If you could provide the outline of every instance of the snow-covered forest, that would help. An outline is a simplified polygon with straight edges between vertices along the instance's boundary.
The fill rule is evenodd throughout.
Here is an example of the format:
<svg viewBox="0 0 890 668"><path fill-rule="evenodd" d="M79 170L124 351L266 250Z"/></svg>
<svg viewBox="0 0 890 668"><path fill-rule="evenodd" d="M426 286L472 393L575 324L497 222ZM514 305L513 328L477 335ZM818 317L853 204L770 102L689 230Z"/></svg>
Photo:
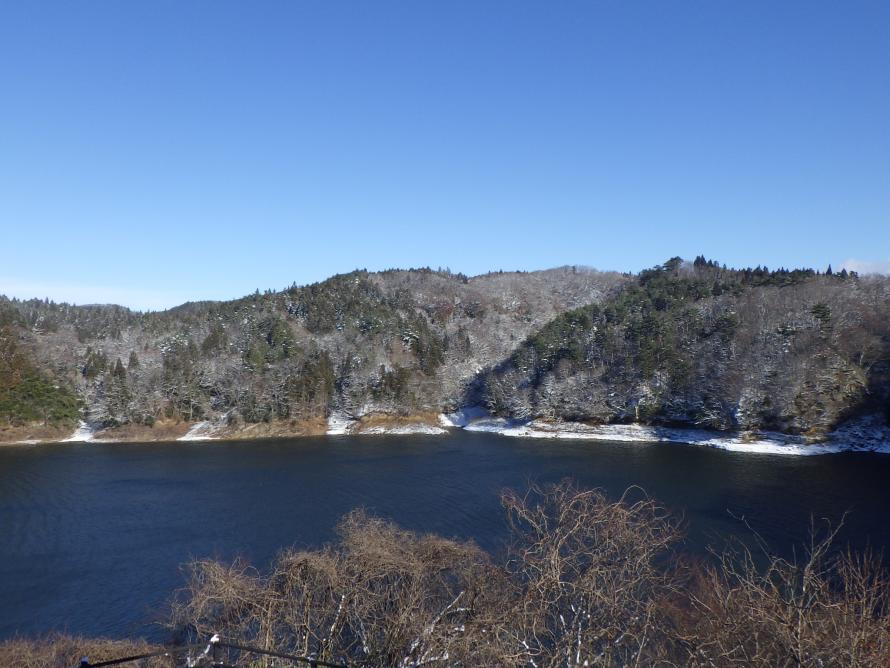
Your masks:
<svg viewBox="0 0 890 668"><path fill-rule="evenodd" d="M890 394L890 279L810 270L731 269L700 256L691 262L675 258L635 276L572 267L535 272L499 272L473 277L430 269L350 272L313 285L256 293L234 301L189 303L160 313L138 313L119 306L81 306L0 298L0 423L71 427L80 420L123 437L143 438L173 425L203 422L258 435L322 433L332 416L359 419L429 416L477 405L493 414L514 419L572 420L597 424L621 422L818 434L862 413L885 414Z"/></svg>

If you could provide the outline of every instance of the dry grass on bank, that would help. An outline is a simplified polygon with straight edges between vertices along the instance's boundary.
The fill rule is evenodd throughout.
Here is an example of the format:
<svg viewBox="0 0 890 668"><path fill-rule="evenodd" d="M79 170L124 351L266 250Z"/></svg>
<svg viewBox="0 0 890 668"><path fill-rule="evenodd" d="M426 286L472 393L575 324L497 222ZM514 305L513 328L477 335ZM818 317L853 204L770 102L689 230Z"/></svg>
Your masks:
<svg viewBox="0 0 890 668"><path fill-rule="evenodd" d="M129 442L173 441L187 433L193 424L180 420L158 420L152 426L132 423L104 429L97 433L95 437L98 441Z"/></svg>
<svg viewBox="0 0 890 668"><path fill-rule="evenodd" d="M267 422L251 423L240 423L224 429L214 436L220 438L234 439L283 438L303 436L313 436L324 435L327 430L327 421L325 417L315 417L303 419L280 419Z"/></svg>
<svg viewBox="0 0 890 668"><path fill-rule="evenodd" d="M0 444L13 444L21 442L36 441L45 442L60 441L70 436L74 428L70 426L32 425L17 426L9 425L0 425Z"/></svg>
<svg viewBox="0 0 890 668"><path fill-rule="evenodd" d="M436 427L439 426L439 414L434 411L423 412L404 415L385 413L372 413L364 415L360 418L356 427L356 431L364 431L369 429L378 428L389 429L419 425Z"/></svg>
<svg viewBox="0 0 890 668"><path fill-rule="evenodd" d="M162 648L137 640L119 640L89 639L61 634L53 634L37 639L13 639L0 643L0 666L15 668L75 668L80 665L81 658L87 656L92 663L156 651ZM144 662L144 668L172 668L173 664L168 659L152 659Z"/></svg>

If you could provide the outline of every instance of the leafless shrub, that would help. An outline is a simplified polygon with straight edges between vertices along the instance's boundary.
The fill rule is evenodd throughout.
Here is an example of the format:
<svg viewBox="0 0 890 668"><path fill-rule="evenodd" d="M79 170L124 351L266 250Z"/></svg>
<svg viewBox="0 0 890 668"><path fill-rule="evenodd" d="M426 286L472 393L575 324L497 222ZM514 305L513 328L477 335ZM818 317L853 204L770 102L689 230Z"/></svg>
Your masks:
<svg viewBox="0 0 890 668"><path fill-rule="evenodd" d="M473 544L410 532L358 510L344 517L335 544L314 551L285 550L264 574L240 559L228 564L210 560L192 563L187 586L176 599L171 624L190 628L204 639L216 632L228 641L361 667L477 666L547 668L585 666L846 666L875 668L886 665L890 650L890 581L877 556L835 551L836 528L820 535L815 531L801 560L772 556L760 540L756 550L735 542L702 564L687 567L673 547L679 536L678 521L635 487L613 502L600 490L581 490L566 482L502 496L513 538L506 560L499 565ZM12 640L0 645L0 664L31 668L72 665L85 653L94 661L145 651L148 645L54 637L41 641ZM263 659L233 652L227 659L232 666L267 666Z"/></svg>
<svg viewBox="0 0 890 668"><path fill-rule="evenodd" d="M890 648L890 582L876 555L869 553L857 555L849 551L834 554L831 550L839 526L820 536L812 526L810 543L802 560L789 560L769 554L765 549L755 552L739 542L719 553L716 564L706 567L689 595L694 611L688 644L690 666L819 666L872 667L887 666Z"/></svg>
<svg viewBox="0 0 890 668"><path fill-rule="evenodd" d="M261 576L239 562L227 567L212 561L193 564L191 581L177 613L177 621L192 624L200 633L218 632L262 647L373 666L475 665L530 666L620 665L658 655L666 619L657 602L670 591L671 577L656 562L677 536L676 524L651 500L609 502L601 491L579 491L567 483L545 489L535 488L524 497L508 492L502 497L516 537L509 565L497 568L475 545L407 532L386 521L355 511L339 525L340 543L317 552L283 552L268 576Z"/></svg>
<svg viewBox="0 0 890 668"><path fill-rule="evenodd" d="M637 490L629 490L621 500L611 503L601 490L580 490L567 482L547 488L533 488L524 497L508 491L502 498L516 539L507 568L516 587L514 604L498 629L506 665L576 666L650 665L666 652L663 641L668 624L663 600L674 591L675 579L661 561L678 536L678 526L656 502L645 497L633 502L627 498Z"/></svg>
<svg viewBox="0 0 890 668"><path fill-rule="evenodd" d="M239 563L230 568L211 561L193 563L191 580L174 619L191 624L201 633L217 632L266 649L274 649L326 660L345 660L360 665L391 666L416 666L446 661L465 642L456 638L464 632L486 580L484 574L491 570L486 555L473 545L404 531L392 524L359 511L348 514L339 527L340 541L336 546L313 552L287 551L280 555L268 576L261 576Z"/></svg>

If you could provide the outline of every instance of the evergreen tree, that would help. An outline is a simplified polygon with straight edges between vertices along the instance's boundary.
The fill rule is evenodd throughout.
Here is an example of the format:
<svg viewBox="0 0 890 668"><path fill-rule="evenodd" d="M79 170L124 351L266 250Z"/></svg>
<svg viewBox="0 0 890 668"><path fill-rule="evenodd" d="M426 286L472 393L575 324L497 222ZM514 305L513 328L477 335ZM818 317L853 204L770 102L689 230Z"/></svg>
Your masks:
<svg viewBox="0 0 890 668"><path fill-rule="evenodd" d="M115 363L112 369L112 375L115 379L120 380L125 380L126 376L126 371L120 359L121 358L117 358Z"/></svg>

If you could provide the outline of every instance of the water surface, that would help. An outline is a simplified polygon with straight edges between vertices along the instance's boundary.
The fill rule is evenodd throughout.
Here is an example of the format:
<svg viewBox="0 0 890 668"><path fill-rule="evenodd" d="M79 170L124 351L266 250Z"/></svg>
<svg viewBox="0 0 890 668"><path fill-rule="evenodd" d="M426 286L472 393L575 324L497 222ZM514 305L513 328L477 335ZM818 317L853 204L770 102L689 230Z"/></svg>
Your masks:
<svg viewBox="0 0 890 668"><path fill-rule="evenodd" d="M320 437L288 441L151 444L70 444L0 447L0 638L60 629L90 635L163 637L163 631L152 623L163 618L164 603L183 581L179 566L193 557L242 555L261 566L287 545L315 546L332 539L334 526L343 514L361 505L408 528L475 540L486 549L498 550L507 534L498 498L501 489L573 477L580 485L603 487L616 497L630 485L638 484L686 519L686 548L696 552L729 533L746 531L736 516L742 516L780 551L805 538L810 517L838 519L849 510L842 538L856 546L890 547L890 455L844 454L809 457L749 455L697 447L594 442L512 439L492 434L457 431L447 436Z"/></svg>

